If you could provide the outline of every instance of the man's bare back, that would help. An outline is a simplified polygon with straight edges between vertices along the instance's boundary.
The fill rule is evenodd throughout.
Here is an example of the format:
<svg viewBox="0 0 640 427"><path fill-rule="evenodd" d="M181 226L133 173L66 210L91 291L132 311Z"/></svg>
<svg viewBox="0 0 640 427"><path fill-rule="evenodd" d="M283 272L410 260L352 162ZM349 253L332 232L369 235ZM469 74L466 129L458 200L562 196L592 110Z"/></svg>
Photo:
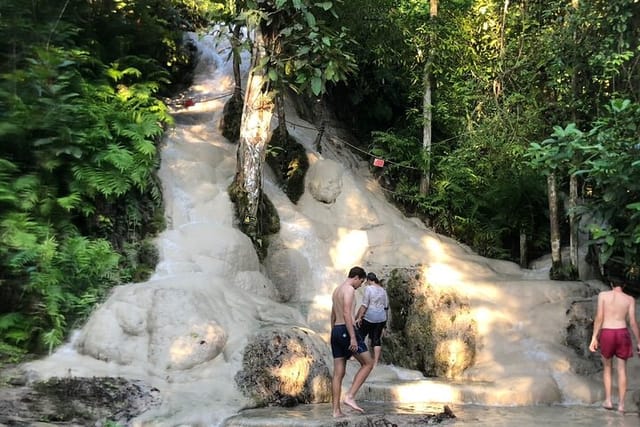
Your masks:
<svg viewBox="0 0 640 427"><path fill-rule="evenodd" d="M334 290L332 297L333 310L332 317L333 321L332 326L346 324L344 313L344 303L345 299L353 301L354 300L353 295L355 291L353 287L347 283L343 283ZM344 294L346 293L350 294L350 296Z"/></svg>
<svg viewBox="0 0 640 427"><path fill-rule="evenodd" d="M603 319L602 328L613 329L626 328L628 319L633 316L631 309L634 305L634 298L622 292L612 290L610 291L605 291L600 294L598 304L602 306Z"/></svg>

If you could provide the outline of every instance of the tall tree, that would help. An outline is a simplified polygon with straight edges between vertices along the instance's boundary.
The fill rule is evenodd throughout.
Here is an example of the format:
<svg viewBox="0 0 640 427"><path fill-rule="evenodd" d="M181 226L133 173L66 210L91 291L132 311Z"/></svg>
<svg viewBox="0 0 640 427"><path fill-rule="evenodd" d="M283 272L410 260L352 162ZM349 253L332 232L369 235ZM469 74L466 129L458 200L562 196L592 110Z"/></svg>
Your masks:
<svg viewBox="0 0 640 427"><path fill-rule="evenodd" d="M425 168L422 174L420 186L420 194L427 195L430 189L430 175L432 136L432 74L433 50L437 44L431 36L427 44L428 48L427 56L424 67L424 86L423 109L423 155L425 158ZM430 0L430 11L429 15L430 23L434 21L438 14L438 0Z"/></svg>
<svg viewBox="0 0 640 427"><path fill-rule="evenodd" d="M356 68L353 59L347 48L349 40L345 31L332 31L321 17L336 17L330 14L334 3L308 0L259 0L246 2L247 9L243 15L253 41L251 70L245 94L238 151L237 172L232 186L238 214L244 231L260 247L262 243L259 217L262 200L262 177L267 144L271 136L271 121L279 88L288 86L303 94L317 96L326 92L326 84L346 79L347 74Z"/></svg>
<svg viewBox="0 0 640 427"><path fill-rule="evenodd" d="M569 175L570 185L570 197L568 214L577 232L578 219L577 214L577 172L581 161L580 150L582 143L583 133L572 123L563 128L555 125L553 134L541 144L533 143L530 148L528 154L533 159L531 164L547 176L549 205L549 217L550 221L552 266L551 273L552 278L567 279L574 279L578 276L577 241L575 253L571 252L569 270L563 268L561 256L561 238L559 226L560 220L558 190L557 180L559 176Z"/></svg>

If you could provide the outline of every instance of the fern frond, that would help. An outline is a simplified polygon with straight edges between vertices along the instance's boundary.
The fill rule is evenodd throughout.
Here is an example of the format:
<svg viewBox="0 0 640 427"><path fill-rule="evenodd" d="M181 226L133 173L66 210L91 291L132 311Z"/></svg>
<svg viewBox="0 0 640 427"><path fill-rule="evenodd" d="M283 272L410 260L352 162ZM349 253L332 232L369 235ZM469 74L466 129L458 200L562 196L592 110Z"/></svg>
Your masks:
<svg viewBox="0 0 640 427"><path fill-rule="evenodd" d="M58 205L68 212L72 211L78 207L82 201L81 195L77 193L73 193L67 196L58 198L57 201Z"/></svg>
<svg viewBox="0 0 640 427"><path fill-rule="evenodd" d="M17 327L26 322L27 318L23 313L13 312L0 315L0 333Z"/></svg>

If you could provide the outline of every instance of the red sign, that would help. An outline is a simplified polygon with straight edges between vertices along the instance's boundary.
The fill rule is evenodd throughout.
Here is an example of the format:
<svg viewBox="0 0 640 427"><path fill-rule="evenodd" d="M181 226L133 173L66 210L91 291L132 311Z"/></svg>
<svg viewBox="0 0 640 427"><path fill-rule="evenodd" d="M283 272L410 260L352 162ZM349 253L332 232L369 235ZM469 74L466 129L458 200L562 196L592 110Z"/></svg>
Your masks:
<svg viewBox="0 0 640 427"><path fill-rule="evenodd" d="M373 165L377 167L383 167L385 163L385 161L383 159L375 158L373 162Z"/></svg>

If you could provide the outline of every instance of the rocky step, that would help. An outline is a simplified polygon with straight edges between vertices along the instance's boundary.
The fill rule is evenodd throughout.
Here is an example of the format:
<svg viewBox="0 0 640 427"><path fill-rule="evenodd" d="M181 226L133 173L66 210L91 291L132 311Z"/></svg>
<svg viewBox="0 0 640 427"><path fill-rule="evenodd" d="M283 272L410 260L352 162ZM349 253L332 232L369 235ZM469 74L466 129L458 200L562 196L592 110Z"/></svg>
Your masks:
<svg viewBox="0 0 640 427"><path fill-rule="evenodd" d="M291 408L271 407L245 410L225 421L224 427L333 427L337 426L344 427L351 426L355 427L386 426L427 425L445 423L449 420L455 419L455 414L450 408L439 405L400 405L388 402L363 401L359 403L366 413L362 414L343 406L344 417L333 418L331 404L322 404L300 405Z"/></svg>

